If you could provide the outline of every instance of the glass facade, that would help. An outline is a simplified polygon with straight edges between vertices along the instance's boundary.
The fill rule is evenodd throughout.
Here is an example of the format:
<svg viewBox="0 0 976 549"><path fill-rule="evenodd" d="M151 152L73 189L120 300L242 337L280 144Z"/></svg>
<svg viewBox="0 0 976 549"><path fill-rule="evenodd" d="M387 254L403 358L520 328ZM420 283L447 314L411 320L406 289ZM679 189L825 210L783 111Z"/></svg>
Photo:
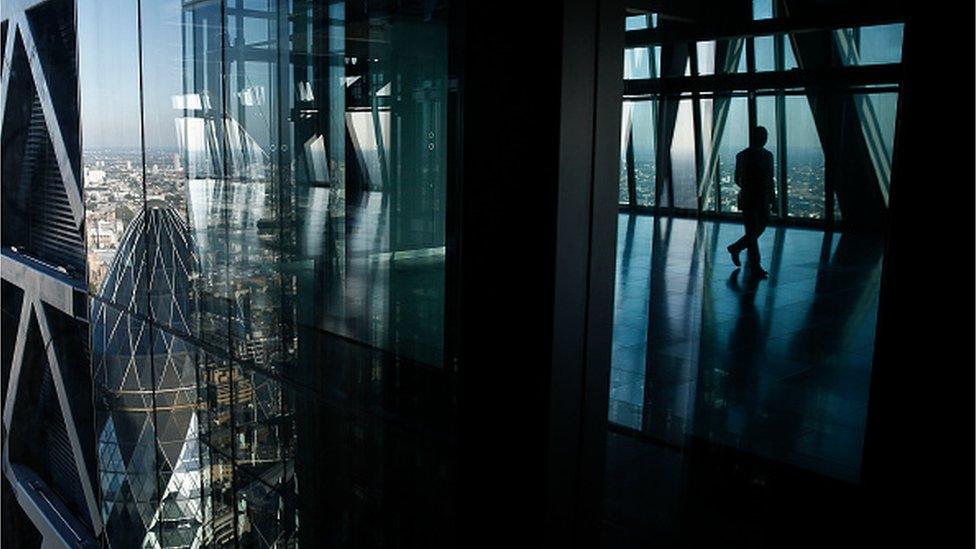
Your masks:
<svg viewBox="0 0 976 549"><path fill-rule="evenodd" d="M136 2L80 0L77 5L88 277L99 447L96 467L106 539L118 547L275 546L314 545L318 535L334 544L351 543L348 513L365 522L383 510L384 534L397 538L397 518L416 511L389 502L383 483L362 460L376 460L391 445L417 454L414 492L445 489L453 474L449 456L423 449L423 438L386 428L371 412L352 423L338 420L343 410L366 411L385 406L380 388L408 375L419 383L441 384L451 358L445 330L449 155L457 142L455 113L449 108L459 90L450 68L450 8L443 3L376 8L353 3L263 0L143 0ZM402 415L441 414L443 426L452 412L449 399L431 396L430 402L398 405ZM411 523L431 540L451 501ZM324 499L315 486L331 486ZM309 457L295 457L300 444ZM347 514L321 512L342 507Z"/></svg>
<svg viewBox="0 0 976 549"><path fill-rule="evenodd" d="M625 207L723 216L738 214L737 189L732 179L736 152L747 147L750 124L764 125L769 134L766 148L774 154L776 193L774 217L818 225L838 223L877 227L887 206L898 92L897 77L868 79L843 71L851 66L876 65L895 68L900 63L903 23L832 29L810 30L687 42L651 36L645 46L631 39L625 66L625 122L631 129L622 137L620 205ZM655 203L644 199L640 191L641 151L654 160ZM666 53L660 71L639 70L633 54L650 51ZM819 70L837 71L830 90L804 83ZM775 18L773 2L753 2L754 19ZM824 139L842 134L838 148L825 150ZM660 76L679 76L673 68L685 64L685 76L666 83ZM653 114L650 122L636 115L642 106ZM686 63L679 52L691 49L695 63ZM635 192L627 193L628 174L632 174ZM642 124L655 131L639 133ZM658 173L659 165L669 166L669 171Z"/></svg>

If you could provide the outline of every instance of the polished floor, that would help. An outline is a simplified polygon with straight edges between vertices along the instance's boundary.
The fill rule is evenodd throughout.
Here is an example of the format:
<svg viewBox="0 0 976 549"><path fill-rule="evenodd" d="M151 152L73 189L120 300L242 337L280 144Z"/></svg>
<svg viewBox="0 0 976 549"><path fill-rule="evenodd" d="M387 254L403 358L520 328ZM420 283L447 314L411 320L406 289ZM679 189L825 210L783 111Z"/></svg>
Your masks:
<svg viewBox="0 0 976 549"><path fill-rule="evenodd" d="M770 278L762 281L735 267L724 248L741 234L741 224L625 214L619 217L616 302L609 420L617 427L679 448L699 439L846 481L859 478L872 356L883 244L879 237L796 228L768 228L759 243Z"/></svg>
<svg viewBox="0 0 976 549"><path fill-rule="evenodd" d="M859 485L883 248L883 239L872 235L835 233L799 228L769 228L759 242L769 279L761 280L734 266L724 248L741 234L741 224L624 214L619 217L616 292L607 461L605 546L716 547L778 547L804 540L831 543L836 533L857 528Z"/></svg>

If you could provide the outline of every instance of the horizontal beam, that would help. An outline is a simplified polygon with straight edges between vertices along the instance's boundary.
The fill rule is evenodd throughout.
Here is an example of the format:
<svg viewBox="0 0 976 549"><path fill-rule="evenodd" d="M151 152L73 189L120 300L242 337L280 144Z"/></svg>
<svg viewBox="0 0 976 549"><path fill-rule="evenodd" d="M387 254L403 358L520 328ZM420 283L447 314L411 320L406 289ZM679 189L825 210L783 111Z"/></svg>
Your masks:
<svg viewBox="0 0 976 549"><path fill-rule="evenodd" d="M678 25L626 31L625 44L626 48L666 44L725 39L786 33L793 33L877 25L904 22L905 18L903 14L894 10L885 14L860 15L854 16L829 14L812 17L786 17L752 21L719 20L715 21L699 21L692 25Z"/></svg>
<svg viewBox="0 0 976 549"><path fill-rule="evenodd" d="M900 64L887 64L883 65L839 67L819 69L797 69L786 71L776 71L757 73L737 73L697 76L670 77L647 79L632 79L624 81L624 98L660 95L676 95L695 92L724 92L793 89L801 89L807 92L825 91L843 91L853 87L881 84L901 83L902 77L902 69Z"/></svg>
<svg viewBox="0 0 976 549"><path fill-rule="evenodd" d="M2 279L15 285L24 290L26 296L36 296L41 301L72 317L87 317L87 311L75 311L75 293L85 294L85 289L81 284L60 272L53 266L19 253L9 248L3 248L0 252L0 273ZM82 299L80 303L87 302Z"/></svg>

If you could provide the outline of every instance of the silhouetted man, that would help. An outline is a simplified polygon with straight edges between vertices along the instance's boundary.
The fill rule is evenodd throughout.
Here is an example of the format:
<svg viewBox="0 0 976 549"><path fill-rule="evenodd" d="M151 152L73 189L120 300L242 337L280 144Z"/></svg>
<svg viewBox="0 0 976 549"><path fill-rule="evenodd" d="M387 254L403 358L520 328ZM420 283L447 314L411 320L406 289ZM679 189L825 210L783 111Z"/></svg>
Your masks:
<svg viewBox="0 0 976 549"><path fill-rule="evenodd" d="M768 137L767 130L760 125L751 130L749 147L739 152L736 157L735 184L740 187L738 202L739 207L742 212L745 231L744 236L727 247L733 262L737 266L741 265L739 255L743 249L747 249L749 266L753 275L765 278L769 275L761 266L758 240L768 224L770 216L770 206L774 203L773 184L773 154L764 148Z"/></svg>

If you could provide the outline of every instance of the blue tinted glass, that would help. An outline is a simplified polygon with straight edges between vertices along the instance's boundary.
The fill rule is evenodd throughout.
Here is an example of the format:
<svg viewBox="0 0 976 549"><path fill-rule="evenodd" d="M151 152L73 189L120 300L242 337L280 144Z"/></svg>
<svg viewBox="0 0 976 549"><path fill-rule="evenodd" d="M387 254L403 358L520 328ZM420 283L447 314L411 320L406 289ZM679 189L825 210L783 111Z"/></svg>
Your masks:
<svg viewBox="0 0 976 549"><path fill-rule="evenodd" d="M775 43L774 36L758 36L754 38L755 56L755 67L757 72L772 71L776 69L775 64Z"/></svg>
<svg viewBox="0 0 976 549"><path fill-rule="evenodd" d="M858 52L861 65L893 63L900 63L901 57L904 24L890 24L859 28L859 35Z"/></svg>
<svg viewBox="0 0 976 549"><path fill-rule="evenodd" d="M625 22L625 30L639 30L648 28L648 16L644 14L640 15L626 17Z"/></svg>
<svg viewBox="0 0 976 549"><path fill-rule="evenodd" d="M772 0L753 0L753 19L756 20L769 19L773 17L773 5Z"/></svg>
<svg viewBox="0 0 976 549"><path fill-rule="evenodd" d="M624 70L624 79L637 79L650 78L656 75L652 68L653 61L649 55L650 48L646 47L625 49Z"/></svg>

